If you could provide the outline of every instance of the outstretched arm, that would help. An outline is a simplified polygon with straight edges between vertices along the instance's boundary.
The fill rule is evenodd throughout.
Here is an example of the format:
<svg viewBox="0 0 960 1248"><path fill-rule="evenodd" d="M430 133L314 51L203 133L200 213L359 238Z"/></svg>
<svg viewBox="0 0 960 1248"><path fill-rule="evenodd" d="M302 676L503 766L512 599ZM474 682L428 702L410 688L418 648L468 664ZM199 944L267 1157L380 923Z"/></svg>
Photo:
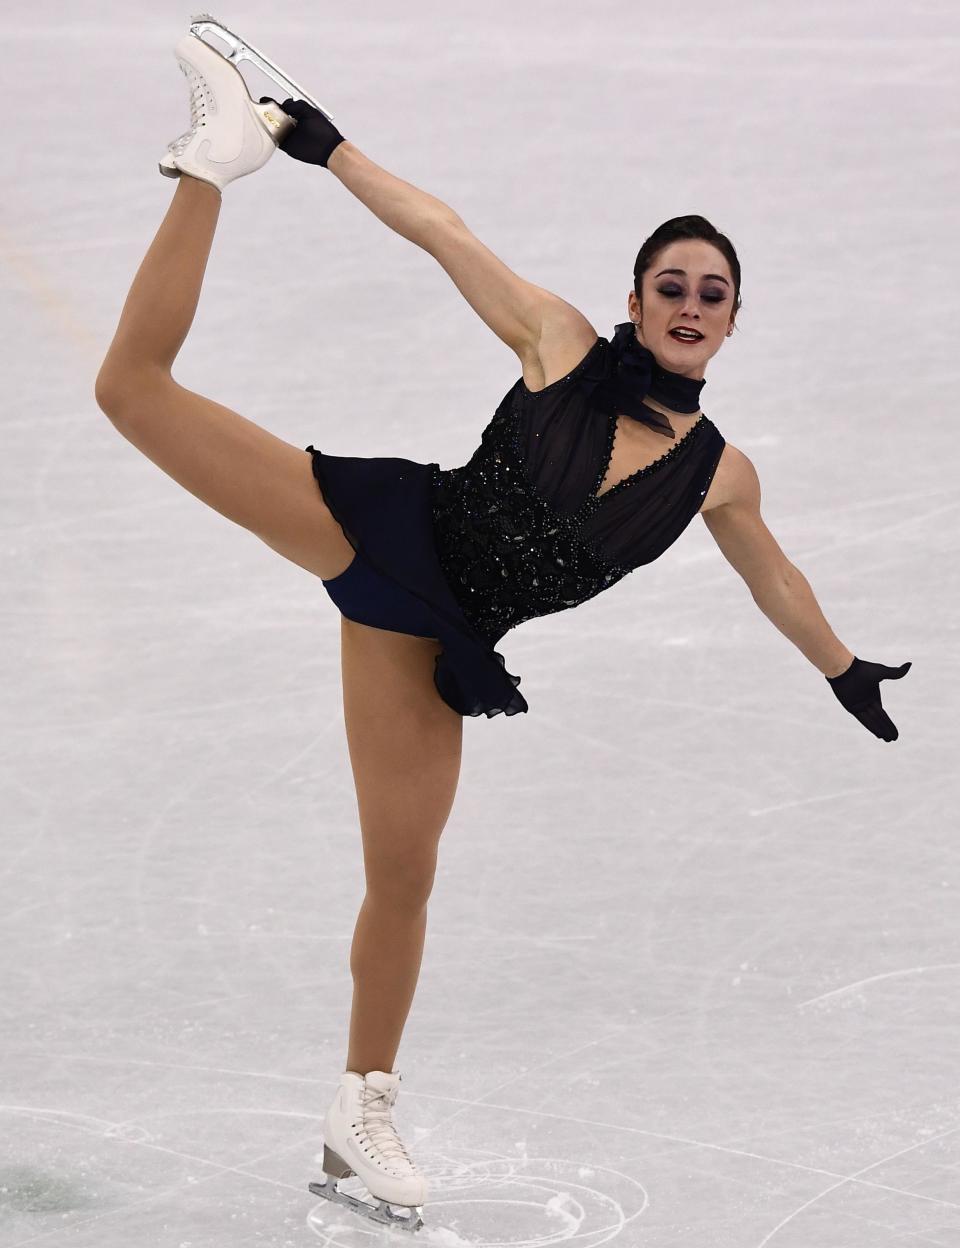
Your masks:
<svg viewBox="0 0 960 1248"><path fill-rule="evenodd" d="M561 343L568 352L571 338L582 341L584 333L597 337L584 316L556 295L518 277L472 234L458 214L442 201L395 176L373 162L343 136L326 115L303 100L288 99L281 107L298 122L279 145L292 158L326 167L385 224L435 257L473 308L498 337L514 350L524 367L533 359L542 364L541 340L548 325L551 352Z"/></svg>
<svg viewBox="0 0 960 1248"><path fill-rule="evenodd" d="M338 145L329 159L328 169L386 225L433 256L443 267L460 292L490 329L524 361L535 352L546 316L580 315L556 295L519 277L473 235L460 216L449 205L381 168L346 140Z"/></svg>
<svg viewBox="0 0 960 1248"><path fill-rule="evenodd" d="M329 158L328 169L385 224L405 238L426 250L441 228L458 219L454 210L441 200L403 180L377 165L348 140L340 143Z"/></svg>
<svg viewBox="0 0 960 1248"><path fill-rule="evenodd" d="M754 601L767 617L805 656L825 677L832 678L840 675L849 668L855 656L836 636L823 614L811 587L801 571L790 563L787 578L781 583L774 583L753 593Z"/></svg>
<svg viewBox="0 0 960 1248"><path fill-rule="evenodd" d="M723 454L729 457L729 501L703 513L704 521L726 558L746 582L755 602L773 623L824 674L840 704L878 738L888 742L898 740L899 732L882 705L880 683L886 679L901 679L912 667L909 661L897 667L862 660L841 643L825 620L812 590L802 573L790 562L760 518L760 485L752 462L741 452L728 443Z"/></svg>
<svg viewBox="0 0 960 1248"><path fill-rule="evenodd" d="M756 604L772 623L828 678L836 677L849 668L855 656L836 636L825 618L806 578L789 560L765 525L760 512L760 484L752 461L729 443L724 453L730 458L730 500L703 513L704 521L725 557L744 580Z"/></svg>

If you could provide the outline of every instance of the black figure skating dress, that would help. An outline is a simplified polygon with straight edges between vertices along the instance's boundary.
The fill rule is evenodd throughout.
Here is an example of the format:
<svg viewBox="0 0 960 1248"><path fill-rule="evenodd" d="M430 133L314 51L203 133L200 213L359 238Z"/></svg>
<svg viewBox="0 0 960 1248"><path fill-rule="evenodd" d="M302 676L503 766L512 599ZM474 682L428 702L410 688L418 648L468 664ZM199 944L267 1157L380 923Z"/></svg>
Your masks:
<svg viewBox="0 0 960 1248"><path fill-rule="evenodd" d="M399 458L332 456L307 446L324 500L358 555L342 575L322 583L345 616L380 627L439 639L443 650L435 660L434 681L440 696L461 715L512 715L529 709L495 644L518 623L579 605L667 551L698 512L712 480L726 441L705 414L662 457L596 497L610 464L619 412L674 438L668 418L642 402L647 393L673 411L696 412L703 383L660 369L651 353L636 340L634 323L618 324L612 342L600 337L572 372L538 392L529 392L521 377L504 396L468 464L448 470Z"/></svg>

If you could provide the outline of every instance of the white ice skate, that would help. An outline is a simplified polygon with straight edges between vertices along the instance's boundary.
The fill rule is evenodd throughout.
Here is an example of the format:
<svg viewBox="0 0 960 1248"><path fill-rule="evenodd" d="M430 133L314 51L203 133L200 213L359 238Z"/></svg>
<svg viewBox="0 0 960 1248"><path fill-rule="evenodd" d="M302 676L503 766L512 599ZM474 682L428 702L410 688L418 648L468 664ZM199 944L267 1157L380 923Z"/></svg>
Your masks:
<svg viewBox="0 0 960 1248"><path fill-rule="evenodd" d="M186 35L176 43L175 54L190 86L191 129L168 146L168 153L159 163L160 172L166 176L179 177L181 173L189 174L216 187L221 192L231 181L258 170L273 154L279 141L295 123L276 103L258 104L251 99L239 71L217 52L193 35Z"/></svg>
<svg viewBox="0 0 960 1248"><path fill-rule="evenodd" d="M281 89L284 98L302 99L325 115L329 121L334 121L333 115L320 104L282 70L251 45L247 43L210 14L202 14L191 18L190 33L203 41L204 35L211 35L228 45L228 51L220 53L235 66L245 59L273 80Z"/></svg>
<svg viewBox="0 0 960 1248"><path fill-rule="evenodd" d="M342 1073L337 1094L326 1116L323 1133L324 1139L323 1169L326 1179L324 1183L309 1183L310 1192L355 1211L372 1221L416 1232L423 1226L420 1209L427 1196L426 1181L411 1160L396 1131L390 1115L402 1081L399 1072L372 1071L365 1076L351 1072ZM338 1190L338 1181L355 1175L378 1202L376 1206ZM391 1204L408 1210L408 1216L399 1216L390 1209Z"/></svg>
<svg viewBox="0 0 960 1248"><path fill-rule="evenodd" d="M191 88L191 129L168 146L168 152L159 163L160 173L175 178L184 172L208 181L220 190L231 181L261 167L296 122L279 108L279 101L260 104L251 97L237 65L245 59L279 85L281 98L301 98L333 120L331 116L286 74L211 15L202 13L191 20L190 33L179 41L174 52ZM227 51L221 51L202 36L213 36L227 45Z"/></svg>

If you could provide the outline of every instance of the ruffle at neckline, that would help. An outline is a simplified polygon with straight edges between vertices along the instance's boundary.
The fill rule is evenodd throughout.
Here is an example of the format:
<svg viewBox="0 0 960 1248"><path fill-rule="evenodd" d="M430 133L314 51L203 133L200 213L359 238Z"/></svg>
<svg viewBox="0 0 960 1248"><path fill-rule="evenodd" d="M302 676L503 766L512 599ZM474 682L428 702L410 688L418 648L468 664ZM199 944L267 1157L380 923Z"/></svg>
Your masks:
<svg viewBox="0 0 960 1248"><path fill-rule="evenodd" d="M606 351L593 353L575 381L594 406L610 415L622 413L674 438L675 433L667 418L643 402L647 396L677 412L697 412L705 379L695 380L662 368L657 362L652 352L637 341L635 324L630 321L618 324Z"/></svg>

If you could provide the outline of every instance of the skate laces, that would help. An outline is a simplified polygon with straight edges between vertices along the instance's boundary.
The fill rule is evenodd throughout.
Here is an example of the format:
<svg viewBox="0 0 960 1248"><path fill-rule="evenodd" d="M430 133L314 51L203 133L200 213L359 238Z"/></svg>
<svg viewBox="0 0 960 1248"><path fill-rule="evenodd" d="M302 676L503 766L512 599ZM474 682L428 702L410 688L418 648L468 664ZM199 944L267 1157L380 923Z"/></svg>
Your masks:
<svg viewBox="0 0 960 1248"><path fill-rule="evenodd" d="M415 1169L412 1161L397 1133L391 1118L391 1111L394 1098L387 1092L379 1092L371 1088L364 1087L361 1101L362 1125L369 1140L380 1152L382 1158L387 1161L406 1163L411 1169Z"/></svg>
<svg viewBox="0 0 960 1248"><path fill-rule="evenodd" d="M168 146L174 156L180 155L197 131L200 126L205 124L207 101L212 99L210 91L203 79L192 66L181 60L179 64L190 85L190 100L191 128Z"/></svg>

